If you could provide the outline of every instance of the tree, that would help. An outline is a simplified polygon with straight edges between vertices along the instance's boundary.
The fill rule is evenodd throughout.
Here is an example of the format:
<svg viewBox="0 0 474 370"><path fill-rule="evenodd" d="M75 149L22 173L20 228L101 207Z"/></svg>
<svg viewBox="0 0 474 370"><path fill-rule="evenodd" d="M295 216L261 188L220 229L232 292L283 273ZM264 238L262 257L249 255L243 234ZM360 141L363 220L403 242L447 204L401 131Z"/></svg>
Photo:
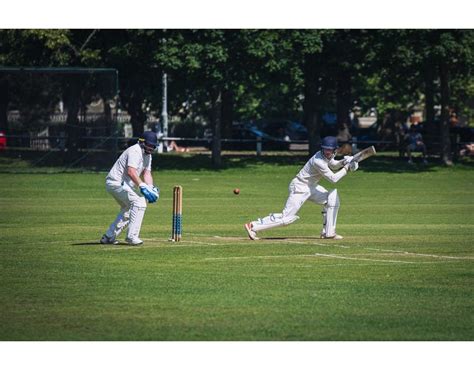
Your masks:
<svg viewBox="0 0 474 370"><path fill-rule="evenodd" d="M5 30L0 32L2 62L11 66L40 67L81 66L90 65L99 61L99 51L88 47L97 30L44 30ZM78 126L78 114L80 106L81 93L83 80L79 77L72 75L65 79L64 89L64 96L68 113L66 130L68 138L67 142L68 154L72 157L76 153L79 133ZM8 101L1 104L2 110L5 110L11 97L6 94L2 98ZM5 117L5 112L0 112L0 117Z"/></svg>
<svg viewBox="0 0 474 370"><path fill-rule="evenodd" d="M121 106L130 114L133 136L140 136L144 130L144 125L147 119L147 104L152 101L158 101L157 96L161 95L157 88L161 83L161 75L162 69L157 65L155 55L162 49L163 30L108 30L102 32L101 47L104 63L119 70L120 82L120 96Z"/></svg>
<svg viewBox="0 0 474 370"><path fill-rule="evenodd" d="M326 91L325 81L323 78L323 67L324 61L322 55L324 40L325 37L329 37L332 33L331 31L311 30L300 30L296 31L292 31L291 38L295 54L294 63L302 69L303 73L304 85L303 122L308 129L309 137L309 156L320 148L320 136L322 128L321 112L323 104L323 97Z"/></svg>
<svg viewBox="0 0 474 370"><path fill-rule="evenodd" d="M468 90L463 88L468 86L472 78L473 54L473 30L378 30L373 33L371 43L373 51L370 56L369 61L368 79L372 85L367 94L372 96L372 101L377 103L380 112L392 110L401 111L407 115L412 104L424 100L426 114L427 128L436 129L440 144L439 156L445 164L451 165L451 145L448 122L450 109L457 104L461 107L465 107L463 101L467 101ZM441 115L438 128L435 124L435 105L441 105ZM453 96L452 84L458 88Z"/></svg>

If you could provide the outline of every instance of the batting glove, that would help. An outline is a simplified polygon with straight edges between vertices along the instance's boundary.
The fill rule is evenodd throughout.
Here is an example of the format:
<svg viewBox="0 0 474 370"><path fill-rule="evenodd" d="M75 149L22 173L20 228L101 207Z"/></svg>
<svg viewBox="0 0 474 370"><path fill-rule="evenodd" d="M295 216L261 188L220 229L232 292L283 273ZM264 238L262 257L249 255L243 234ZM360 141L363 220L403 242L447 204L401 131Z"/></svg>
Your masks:
<svg viewBox="0 0 474 370"><path fill-rule="evenodd" d="M140 191L149 202L149 203L153 203L157 201L158 197L159 196L152 191L154 190L150 188L147 184L143 183L141 183L139 187L140 189Z"/></svg>
<svg viewBox="0 0 474 370"><path fill-rule="evenodd" d="M344 165L348 164L352 161L353 157L354 156L344 156L343 163Z"/></svg>
<svg viewBox="0 0 474 370"><path fill-rule="evenodd" d="M359 167L359 165L357 161L356 161L349 163L349 170L353 172L357 170Z"/></svg>

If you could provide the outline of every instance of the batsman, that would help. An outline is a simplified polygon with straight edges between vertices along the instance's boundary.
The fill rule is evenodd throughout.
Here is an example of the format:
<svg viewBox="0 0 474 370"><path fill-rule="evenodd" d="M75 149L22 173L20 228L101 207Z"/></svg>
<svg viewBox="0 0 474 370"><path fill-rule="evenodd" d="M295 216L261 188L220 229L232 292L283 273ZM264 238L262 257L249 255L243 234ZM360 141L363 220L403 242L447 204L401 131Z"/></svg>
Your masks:
<svg viewBox="0 0 474 370"><path fill-rule="evenodd" d="M335 160L336 152L338 147L336 137L328 136L322 139L321 150L311 157L305 165L296 176L289 184L289 195L283 210L281 213L273 213L263 218L251 222L244 225L250 239L255 240L260 239L256 236L258 232L277 227L289 225L300 218L296 215L304 203L308 200L323 206L322 214L323 216L322 229L320 235L321 238L338 240L344 238L336 233L337 218L340 202L337 189L329 191L319 184L322 177L332 183L336 183L340 180L350 171L356 171L359 166L357 160L353 160L353 156L347 156L340 160Z"/></svg>
<svg viewBox="0 0 474 370"><path fill-rule="evenodd" d="M118 244L117 238L124 229L128 227L127 234L125 241L131 245L139 245L144 243L139 237L141 227L147 205L147 201L152 204L157 201L159 197L159 189L153 185L153 179L151 171L152 155L157 146L157 137L155 133L147 130L139 139L137 143L131 146L121 154L106 177L106 189L120 206L120 210L117 216L100 240L100 244Z"/></svg>

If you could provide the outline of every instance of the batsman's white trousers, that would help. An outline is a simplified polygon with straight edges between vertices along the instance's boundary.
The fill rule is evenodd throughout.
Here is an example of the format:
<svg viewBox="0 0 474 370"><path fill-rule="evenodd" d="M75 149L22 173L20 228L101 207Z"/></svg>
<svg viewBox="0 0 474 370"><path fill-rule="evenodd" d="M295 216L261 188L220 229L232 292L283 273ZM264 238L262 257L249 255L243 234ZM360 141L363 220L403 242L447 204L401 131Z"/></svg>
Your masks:
<svg viewBox="0 0 474 370"><path fill-rule="evenodd" d="M106 235L110 238L116 239L124 229L128 226L127 238L133 240L139 238L140 231L144 215L147 205L145 198L139 195L128 185L113 181L106 180L106 191L111 194L121 208L116 218L109 227L106 233Z"/></svg>
<svg viewBox="0 0 474 370"><path fill-rule="evenodd" d="M323 218L323 229L322 233L326 235L334 235L337 217L337 213L339 206L339 202L336 190L329 192L322 186L318 184L308 184L295 177L289 184L289 195L282 213L274 213L256 221L252 221L252 229L256 232L276 227L289 225L298 219L297 213L307 200L320 205L324 205ZM337 204L328 205L328 196L332 194L331 198L337 198ZM327 220L327 209L331 207L331 220Z"/></svg>

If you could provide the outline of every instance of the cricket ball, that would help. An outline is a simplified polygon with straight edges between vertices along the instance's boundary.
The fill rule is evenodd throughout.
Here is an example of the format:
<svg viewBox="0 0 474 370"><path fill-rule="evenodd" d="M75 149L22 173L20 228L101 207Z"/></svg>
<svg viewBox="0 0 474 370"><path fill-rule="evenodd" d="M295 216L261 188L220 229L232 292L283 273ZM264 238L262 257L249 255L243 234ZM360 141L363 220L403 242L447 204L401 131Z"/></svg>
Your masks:
<svg viewBox="0 0 474 370"><path fill-rule="evenodd" d="M239 188L235 188L233 191L234 194L237 195L240 193L240 189Z"/></svg>

